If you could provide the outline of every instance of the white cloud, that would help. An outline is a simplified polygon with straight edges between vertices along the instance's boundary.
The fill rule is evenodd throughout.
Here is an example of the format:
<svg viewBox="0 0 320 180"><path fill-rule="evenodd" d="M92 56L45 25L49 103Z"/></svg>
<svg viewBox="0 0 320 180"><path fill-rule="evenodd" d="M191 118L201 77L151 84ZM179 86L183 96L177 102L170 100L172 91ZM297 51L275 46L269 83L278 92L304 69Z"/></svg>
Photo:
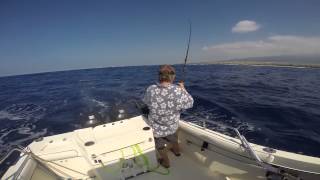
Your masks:
<svg viewBox="0 0 320 180"><path fill-rule="evenodd" d="M281 35L271 36L267 38L262 40L252 41L240 41L236 42L219 44L210 46L206 46L201 49L212 54L216 57L225 58L234 58L249 57L266 56L289 55L311 55L320 54L320 37L305 37L301 36Z"/></svg>
<svg viewBox="0 0 320 180"><path fill-rule="evenodd" d="M240 21L232 28L232 32L235 33L244 33L256 31L260 28L260 24L259 26L255 21L246 20L242 20L244 21Z"/></svg>

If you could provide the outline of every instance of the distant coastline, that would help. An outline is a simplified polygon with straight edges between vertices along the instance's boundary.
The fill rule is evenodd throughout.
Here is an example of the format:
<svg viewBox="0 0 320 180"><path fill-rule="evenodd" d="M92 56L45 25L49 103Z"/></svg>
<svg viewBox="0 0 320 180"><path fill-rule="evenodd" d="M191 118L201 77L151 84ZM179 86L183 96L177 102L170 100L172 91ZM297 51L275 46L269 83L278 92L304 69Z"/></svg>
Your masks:
<svg viewBox="0 0 320 180"><path fill-rule="evenodd" d="M320 68L320 64L300 64L282 63L268 62L264 62L246 61L219 61L215 62L203 62L199 64L214 64L231 65L239 65L256 66L263 66L280 67L286 67L303 68Z"/></svg>
<svg viewBox="0 0 320 180"><path fill-rule="evenodd" d="M198 63L196 64L215 64L232 65L236 65L257 66L262 66L283 67L304 68L320 68L320 56L268 56L266 57L256 57L237 59L222 60L214 61L209 61Z"/></svg>

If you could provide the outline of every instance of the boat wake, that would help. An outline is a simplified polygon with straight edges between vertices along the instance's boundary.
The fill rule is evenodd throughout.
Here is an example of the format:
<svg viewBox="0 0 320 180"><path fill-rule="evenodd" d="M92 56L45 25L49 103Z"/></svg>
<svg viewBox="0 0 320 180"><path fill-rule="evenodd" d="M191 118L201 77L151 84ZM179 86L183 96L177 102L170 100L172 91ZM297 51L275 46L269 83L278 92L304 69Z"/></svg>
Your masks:
<svg viewBox="0 0 320 180"><path fill-rule="evenodd" d="M46 113L46 108L40 106L35 104L29 103L22 103L18 104L14 104L6 107L0 111L0 120L2 124L0 131L0 156L4 155L9 150L18 145L22 145L25 146L33 140L47 134L47 128L37 128L36 123L44 117Z"/></svg>
<svg viewBox="0 0 320 180"><path fill-rule="evenodd" d="M43 136L47 134L47 128L37 130L35 125L33 125L30 127L24 127L24 125L21 125L23 126L15 129L8 130L6 129L1 130L0 135L0 154L1 156L8 152L8 150L9 150L18 145L27 145L31 141L35 139Z"/></svg>
<svg viewBox="0 0 320 180"><path fill-rule="evenodd" d="M184 112L182 115L182 119L196 124L202 126L202 121L206 121L211 123L206 123L206 127L212 130L217 131L226 135L233 136L235 136L234 132L228 127L231 127L236 128L243 134L250 132L258 131L260 129L254 128L253 124L243 121L222 107L215 105L211 103L210 108L199 105L195 106L192 110ZM198 100L203 101L205 101L200 99L198 96Z"/></svg>
<svg viewBox="0 0 320 180"><path fill-rule="evenodd" d="M19 120L24 120L28 121L33 120L38 120L42 118L45 115L46 109L38 105L29 103L23 103L19 104L14 104L5 108L4 109L0 111L0 120L4 119L16 121Z"/></svg>

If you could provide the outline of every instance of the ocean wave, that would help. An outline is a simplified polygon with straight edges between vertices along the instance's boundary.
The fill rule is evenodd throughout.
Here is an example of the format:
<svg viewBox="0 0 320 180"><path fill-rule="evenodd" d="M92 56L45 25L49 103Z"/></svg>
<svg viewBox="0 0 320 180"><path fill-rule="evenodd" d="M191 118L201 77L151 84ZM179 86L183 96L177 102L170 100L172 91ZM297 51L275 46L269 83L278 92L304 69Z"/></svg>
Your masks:
<svg viewBox="0 0 320 180"><path fill-rule="evenodd" d="M203 121L206 121L206 126L207 128L224 134L227 135L235 136L235 135L232 129L229 128L234 128L238 129L242 134L245 134L249 132L254 132L256 129L254 125L248 122L243 121L236 117L232 116L232 113L220 107L216 106L215 108L207 109L203 107L197 107L196 110L195 110L184 112L183 120L194 123L198 125L203 126Z"/></svg>
<svg viewBox="0 0 320 180"><path fill-rule="evenodd" d="M46 109L38 105L30 103L21 103L17 104L14 104L5 108L2 110L0 110L0 120L2 119L6 119L14 121L21 120L29 120L33 119L37 120L42 118L45 115Z"/></svg>
<svg viewBox="0 0 320 180"><path fill-rule="evenodd" d="M0 135L0 154L1 156L7 152L14 147L18 145L22 145L23 146L27 144L24 144L31 141L29 140L33 140L46 135L47 133L47 128L36 130L36 127L34 126L30 127L21 127L14 129L12 129ZM24 136L19 136L18 134L22 135ZM17 136L17 138L14 137Z"/></svg>
<svg viewBox="0 0 320 180"><path fill-rule="evenodd" d="M210 121L207 125L210 129L229 135L228 126L238 128L246 137L249 141L274 148L292 152L302 152L307 155L320 156L319 147L320 128L319 124L320 112L320 83L319 79L320 73L319 69L305 69L251 66L217 65L187 65L186 69L185 84L186 88L194 98L195 102L193 108L186 111L181 115L182 119L200 124L203 119ZM157 74L159 66L143 66L139 67L105 68L89 70L70 71L36 75L6 78L0 78L0 84L2 85L0 111L0 120L3 124L0 129L0 136L2 147L8 144L8 139L16 144L18 139L22 139L40 131L32 126L36 124L40 130L48 127L48 134L52 135L69 131L75 128L81 128L81 118L87 119L87 115L95 114L107 122L108 116L119 107L125 109L128 114L137 115L134 105L129 99L141 99L147 87L157 81ZM177 80L181 80L182 66L176 66ZM301 142L302 146L296 146L297 142Z"/></svg>
<svg viewBox="0 0 320 180"><path fill-rule="evenodd" d="M98 105L98 106L103 107L108 109L109 107L108 103L107 102L103 102L96 99L92 99L90 100Z"/></svg>

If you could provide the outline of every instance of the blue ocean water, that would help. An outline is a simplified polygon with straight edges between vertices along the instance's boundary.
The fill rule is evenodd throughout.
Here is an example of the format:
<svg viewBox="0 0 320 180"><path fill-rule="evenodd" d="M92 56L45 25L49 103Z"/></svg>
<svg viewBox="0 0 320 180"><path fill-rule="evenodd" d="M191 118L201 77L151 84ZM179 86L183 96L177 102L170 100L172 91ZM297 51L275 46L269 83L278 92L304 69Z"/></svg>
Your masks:
<svg viewBox="0 0 320 180"><path fill-rule="evenodd" d="M320 69L306 68L272 67L225 65L188 65L185 84L187 89L194 98L195 103L193 108L183 113L183 119L197 123L204 119L212 121L210 128L226 134L231 135L225 125L239 128L249 141L258 144L292 152L320 157ZM140 111L135 106L135 102L141 99L147 86L156 82L158 66L141 66L137 67L123 67L80 70L5 77L0 78L0 156L16 145L21 145L25 146L37 138L66 132L83 127L88 115L94 114L105 122L112 120L111 113L116 109L120 107L126 110L128 116L140 115ZM14 157L0 167L0 173L14 161ZM182 66L176 66L178 73L177 80L181 74Z"/></svg>

